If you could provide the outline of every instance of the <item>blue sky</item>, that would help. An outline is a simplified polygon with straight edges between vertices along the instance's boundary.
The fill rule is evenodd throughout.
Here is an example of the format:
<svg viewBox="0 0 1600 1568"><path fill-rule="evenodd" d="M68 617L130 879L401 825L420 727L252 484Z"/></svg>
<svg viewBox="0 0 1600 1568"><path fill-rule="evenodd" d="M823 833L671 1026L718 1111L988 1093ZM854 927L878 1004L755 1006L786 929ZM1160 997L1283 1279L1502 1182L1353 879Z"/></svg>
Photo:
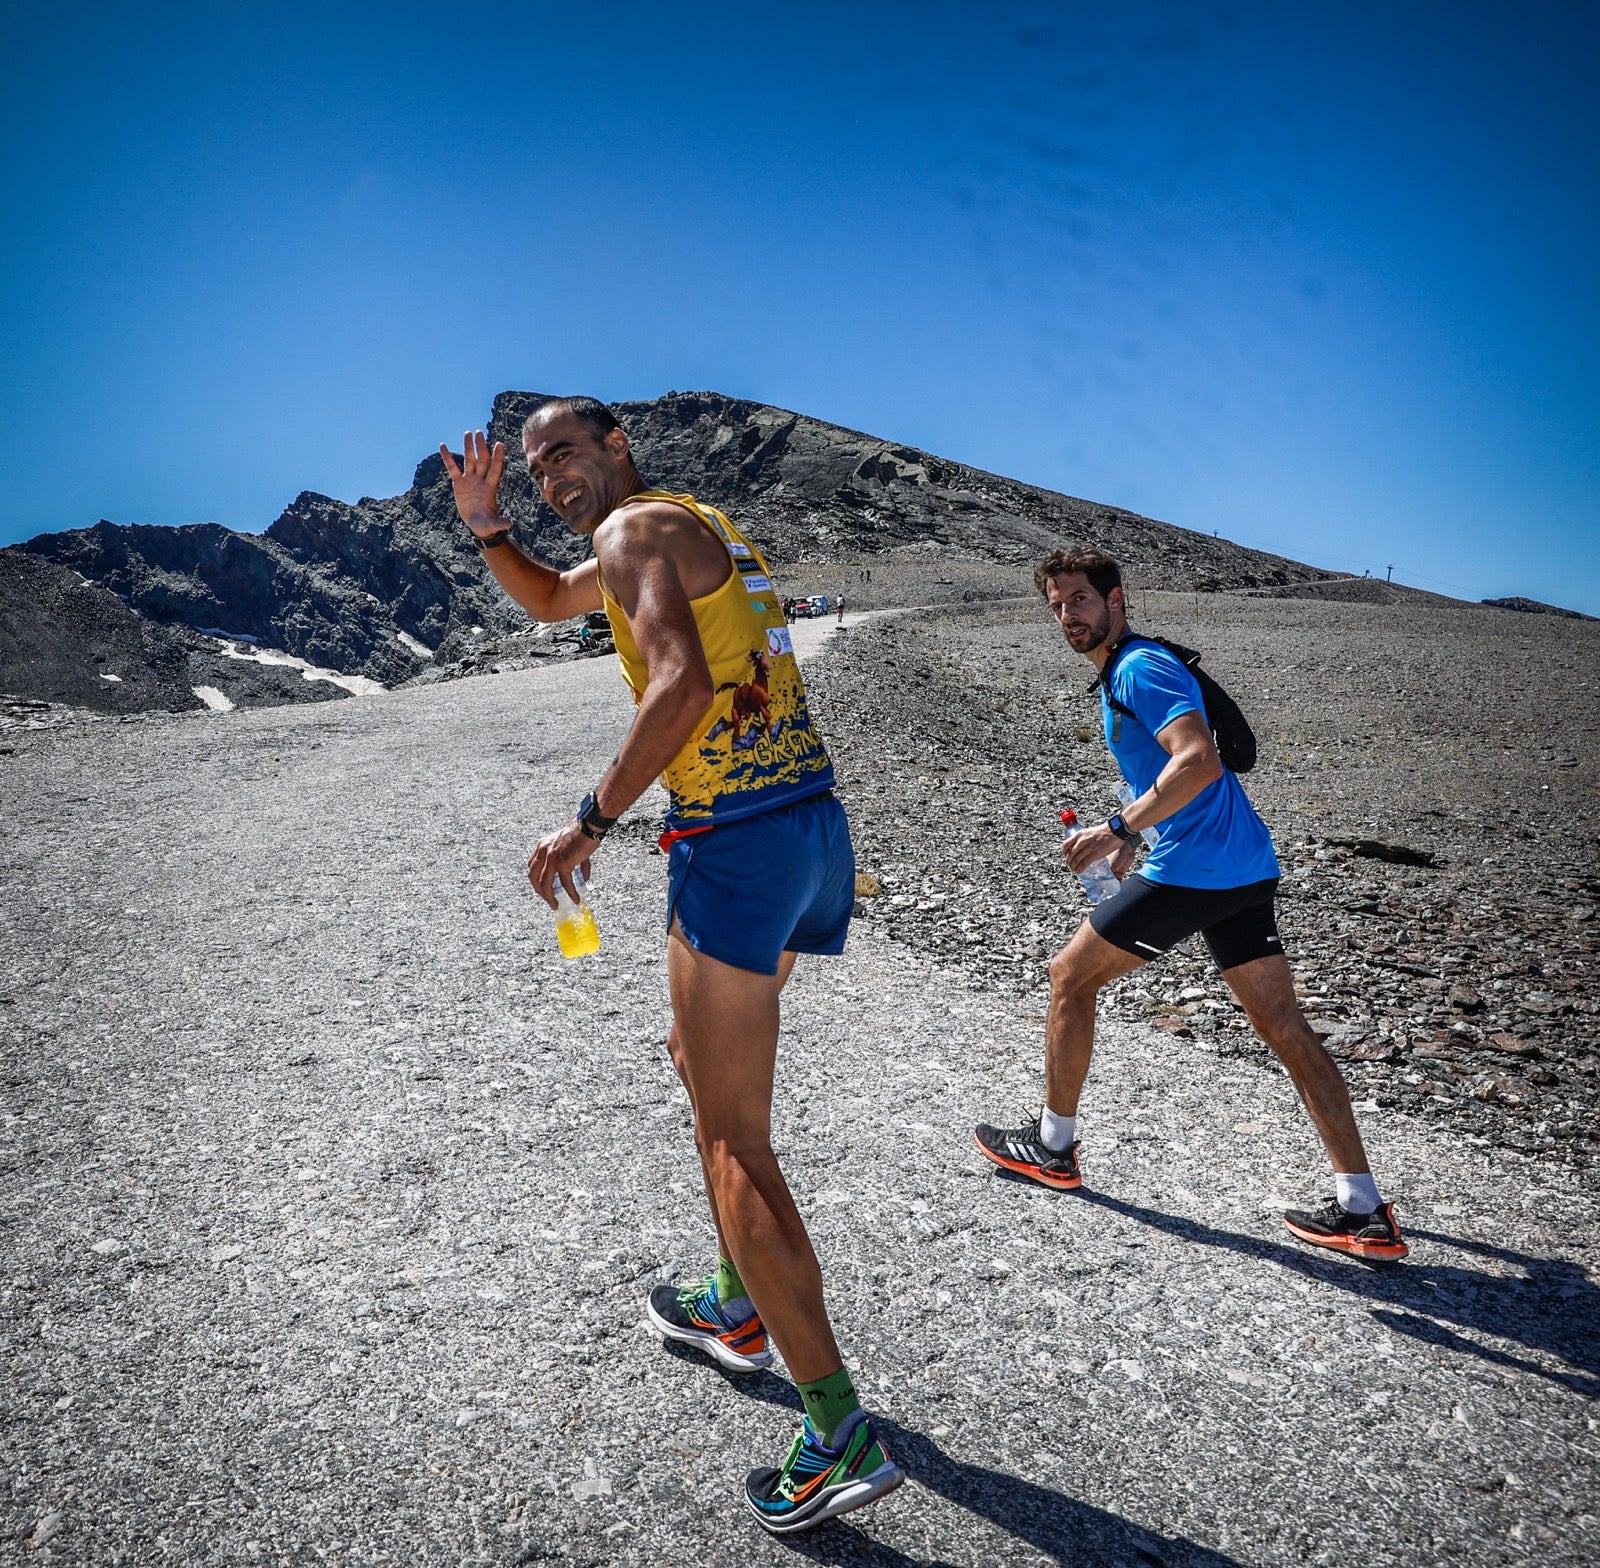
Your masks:
<svg viewBox="0 0 1600 1568"><path fill-rule="evenodd" d="M1600 614L1600 199L1598 195L1600 8L1567 4L1019 5L1003 13L967 6L430 7L230 3L137 7L13 5L0 179L8 221L0 248L0 458L8 477L0 543L98 520L265 527L302 487L352 500L404 490L418 459L484 417L498 389L586 390L613 400L700 388L768 401L1023 479L1316 562L1476 597L1519 592Z"/></svg>

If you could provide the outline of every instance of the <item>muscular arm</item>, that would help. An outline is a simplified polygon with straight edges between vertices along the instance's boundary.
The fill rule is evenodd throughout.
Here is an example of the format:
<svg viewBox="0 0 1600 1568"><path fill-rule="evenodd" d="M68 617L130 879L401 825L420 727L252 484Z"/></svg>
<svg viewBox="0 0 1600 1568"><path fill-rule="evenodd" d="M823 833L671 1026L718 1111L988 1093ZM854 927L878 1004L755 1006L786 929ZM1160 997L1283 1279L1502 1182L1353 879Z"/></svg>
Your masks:
<svg viewBox="0 0 1600 1568"><path fill-rule="evenodd" d="M482 553L497 581L510 597L539 621L560 621L603 608L598 583L597 563L593 558L568 571L559 572L525 553L512 539ZM504 518L493 519L496 528L507 526Z"/></svg>
<svg viewBox="0 0 1600 1568"><path fill-rule="evenodd" d="M510 597L540 621L561 621L602 608L596 563L593 559L562 573L533 558L508 538L505 542L482 552L495 578ZM481 432L464 433L463 454L460 464L443 444L439 452L452 486L459 515L476 539L490 538L510 525L498 507L498 486L504 470L504 445L496 441L491 448Z"/></svg>
<svg viewBox="0 0 1600 1568"><path fill-rule="evenodd" d="M1203 714L1190 710L1160 729L1156 738L1170 756L1152 787L1121 811L1125 824L1136 830L1159 825L1196 798L1208 786L1222 776L1223 767ZM1135 851L1104 826L1076 834L1063 844L1063 855L1072 871L1080 871L1102 856L1111 856L1115 873L1121 877L1131 867Z"/></svg>
<svg viewBox="0 0 1600 1568"><path fill-rule="evenodd" d="M673 552L666 547L646 508L611 519L595 534L597 557L604 563L608 584L626 614L649 677L647 687L619 754L596 788L597 805L606 816L619 816L638 799L688 741L712 704L714 688L688 594Z"/></svg>
<svg viewBox="0 0 1600 1568"><path fill-rule="evenodd" d="M1193 711L1181 715L1159 731L1156 738L1171 759L1162 769L1153 786L1122 812L1125 824L1136 830L1156 826L1194 800L1204 789L1221 777L1224 770L1203 714Z"/></svg>
<svg viewBox="0 0 1600 1568"><path fill-rule="evenodd" d="M593 543L610 589L626 613L650 679L621 750L595 788L596 803L602 815L619 817L637 800L702 724L715 692L671 531L646 506L611 516L596 532ZM573 866L587 866L596 845L572 822L541 840L529 862L529 877L540 896L553 904L556 879L568 882Z"/></svg>

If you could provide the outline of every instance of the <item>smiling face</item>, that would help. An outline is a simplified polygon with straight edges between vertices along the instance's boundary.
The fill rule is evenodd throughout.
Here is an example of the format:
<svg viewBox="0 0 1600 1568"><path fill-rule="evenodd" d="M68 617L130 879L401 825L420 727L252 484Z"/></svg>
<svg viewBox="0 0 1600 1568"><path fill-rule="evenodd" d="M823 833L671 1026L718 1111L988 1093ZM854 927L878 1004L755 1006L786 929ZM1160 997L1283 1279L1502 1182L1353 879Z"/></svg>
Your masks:
<svg viewBox="0 0 1600 1568"><path fill-rule="evenodd" d="M1099 649L1124 626L1124 595L1121 587L1113 588L1103 597L1093 586L1085 574L1075 572L1050 578L1045 595L1050 609L1070 646L1076 651L1087 656Z"/></svg>
<svg viewBox="0 0 1600 1568"><path fill-rule="evenodd" d="M631 459L627 435L619 429L610 430L602 437L573 413L559 412L524 434L524 449L530 473L544 500L575 533L588 534L638 487L638 477Z"/></svg>

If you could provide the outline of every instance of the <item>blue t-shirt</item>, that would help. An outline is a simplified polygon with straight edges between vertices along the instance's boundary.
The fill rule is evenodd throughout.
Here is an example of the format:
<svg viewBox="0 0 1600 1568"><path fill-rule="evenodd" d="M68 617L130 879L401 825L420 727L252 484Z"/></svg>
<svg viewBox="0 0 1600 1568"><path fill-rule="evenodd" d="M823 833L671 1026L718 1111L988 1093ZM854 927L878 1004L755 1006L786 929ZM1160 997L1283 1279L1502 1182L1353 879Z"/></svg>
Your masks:
<svg viewBox="0 0 1600 1568"><path fill-rule="evenodd" d="M1153 883L1193 888L1234 888L1281 875L1267 827L1254 809L1237 777L1224 767L1223 776L1206 787L1191 802L1157 825L1159 841L1138 872ZM1101 695L1107 742L1124 777L1138 796L1149 790L1171 757L1156 738L1159 731L1187 712L1205 713L1197 680L1178 658L1157 643L1135 642L1117 658L1111 677L1111 693L1138 718L1119 715Z"/></svg>

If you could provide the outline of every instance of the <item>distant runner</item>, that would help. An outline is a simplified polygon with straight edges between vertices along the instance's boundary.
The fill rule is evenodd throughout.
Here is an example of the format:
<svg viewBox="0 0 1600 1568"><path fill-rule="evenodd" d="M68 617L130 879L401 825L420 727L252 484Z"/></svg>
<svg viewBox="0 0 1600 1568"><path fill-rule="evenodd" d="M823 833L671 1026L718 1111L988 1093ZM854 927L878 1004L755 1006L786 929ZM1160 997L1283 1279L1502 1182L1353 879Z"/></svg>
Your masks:
<svg viewBox="0 0 1600 1568"><path fill-rule="evenodd" d="M1078 1106L1091 1061L1097 993L1107 982L1132 971L1198 931L1255 1030L1285 1065L1335 1167L1336 1196L1317 1212L1289 1211L1284 1222L1300 1240L1382 1263L1407 1255L1391 1203L1382 1200L1368 1163L1343 1079L1301 1011L1275 922L1274 901L1280 873L1270 836L1235 775L1222 767L1196 683L1190 671L1160 644L1142 640L1121 646L1129 634L1120 569L1110 557L1088 549L1054 552L1036 569L1035 579L1068 643L1100 671L1106 741L1137 798L1103 826L1076 833L1063 844L1063 856L1075 873L1108 855L1123 886L1115 896L1098 905L1050 965L1051 999L1047 1023L1045 1103L1040 1115L1011 1130L979 1125L977 1146L993 1162L1050 1187L1069 1189L1080 1186ZM1139 873L1128 877L1144 829L1159 827L1159 841ZM1107 700L1107 689L1136 718L1117 713Z"/></svg>
<svg viewBox="0 0 1600 1568"><path fill-rule="evenodd" d="M651 1323L664 1336L699 1346L731 1371L747 1372L770 1365L769 1331L800 1390L805 1421L782 1465L750 1472L747 1505L774 1534L803 1530L876 1499L904 1479L858 1400L825 1313L819 1265L768 1139L781 990L799 953L842 953L854 902L854 855L828 756L812 725L784 614L762 557L720 512L689 497L646 488L634 465L627 436L606 406L589 397L545 401L524 423L523 450L543 498L575 533L590 536L594 557L561 573L522 552L497 504L505 448L469 431L461 463L440 447L460 514L505 591L540 621L562 621L604 608L638 712L620 751L568 823L541 839L528 864L533 887L554 907L557 880L567 885L658 774L668 791L668 965L673 1020L668 1049L688 1094L720 1258L707 1279L684 1288L658 1285L646 1306Z"/></svg>

